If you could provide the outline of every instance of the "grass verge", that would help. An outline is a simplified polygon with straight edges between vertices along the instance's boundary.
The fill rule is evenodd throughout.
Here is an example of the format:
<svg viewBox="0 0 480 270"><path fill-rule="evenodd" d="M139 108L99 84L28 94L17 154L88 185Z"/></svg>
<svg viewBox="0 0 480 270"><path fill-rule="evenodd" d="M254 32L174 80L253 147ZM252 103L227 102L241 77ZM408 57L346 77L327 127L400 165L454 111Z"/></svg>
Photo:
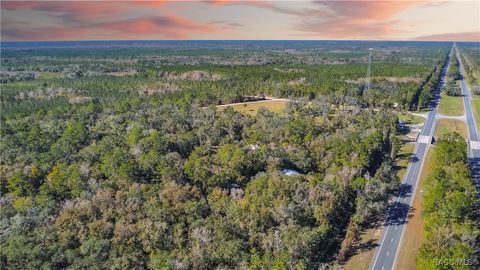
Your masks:
<svg viewBox="0 0 480 270"><path fill-rule="evenodd" d="M452 96L448 96L442 93L442 97L439 105L438 112L443 115L454 116L460 116L464 114L464 112L463 97Z"/></svg>
<svg viewBox="0 0 480 270"><path fill-rule="evenodd" d="M401 113L397 114L399 121L402 121L409 125L413 124L417 124L425 122L425 118L407 113Z"/></svg>
<svg viewBox="0 0 480 270"><path fill-rule="evenodd" d="M398 255L396 269L401 270L405 270L416 269L416 259L418 256L420 247L421 247L425 240L423 232L423 222L422 211L423 197L425 193L424 187L426 178L432 170L433 162L432 160L433 154L432 148L427 153L420 177L416 193L412 205L413 209L411 215L412 215L408 221Z"/></svg>
<svg viewBox="0 0 480 270"><path fill-rule="evenodd" d="M446 119L441 119L437 121L435 132L435 137L437 138L441 138L446 134L450 132L456 132L463 136L466 140L468 137L466 124L463 122L458 120Z"/></svg>
<svg viewBox="0 0 480 270"><path fill-rule="evenodd" d="M477 130L480 126L480 99L472 99L472 109L475 119L477 127Z"/></svg>
<svg viewBox="0 0 480 270"><path fill-rule="evenodd" d="M357 253L350 257L347 262L343 265L343 269L347 270L368 269L374 255L375 251L375 243L378 243L381 235L382 227L380 223L378 226L374 226L371 228L367 229L360 234L360 240L358 246L366 248L359 248Z"/></svg>
<svg viewBox="0 0 480 270"><path fill-rule="evenodd" d="M401 145L399 152L395 161L395 165L397 173L398 179L402 180L411 157L413 153L415 147L415 143L411 142L412 143L406 143Z"/></svg>

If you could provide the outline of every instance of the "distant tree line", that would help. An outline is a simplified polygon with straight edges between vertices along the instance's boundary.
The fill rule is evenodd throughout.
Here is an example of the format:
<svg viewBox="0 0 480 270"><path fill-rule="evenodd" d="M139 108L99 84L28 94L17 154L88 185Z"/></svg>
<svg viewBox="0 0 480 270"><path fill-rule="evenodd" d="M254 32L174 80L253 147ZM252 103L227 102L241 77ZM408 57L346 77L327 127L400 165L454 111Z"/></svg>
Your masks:
<svg viewBox="0 0 480 270"><path fill-rule="evenodd" d="M431 103L435 97L435 93L438 86L440 88L439 81L442 74L442 69L448 65L450 58L449 52L435 65L435 67L433 70L426 78L421 84L417 92L417 96L413 99L416 101L412 102L413 108L417 107L418 110L427 109L431 107Z"/></svg>

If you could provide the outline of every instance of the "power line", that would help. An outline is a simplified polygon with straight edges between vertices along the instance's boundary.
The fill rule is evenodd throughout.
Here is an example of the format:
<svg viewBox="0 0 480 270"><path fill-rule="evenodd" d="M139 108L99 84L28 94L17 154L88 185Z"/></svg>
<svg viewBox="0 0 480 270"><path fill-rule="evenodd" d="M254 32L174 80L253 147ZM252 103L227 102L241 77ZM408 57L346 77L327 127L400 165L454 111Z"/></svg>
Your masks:
<svg viewBox="0 0 480 270"><path fill-rule="evenodd" d="M370 89L371 77L370 79L371 73L371 66L372 54L373 48L369 48L368 64L367 75L366 90L368 90Z"/></svg>

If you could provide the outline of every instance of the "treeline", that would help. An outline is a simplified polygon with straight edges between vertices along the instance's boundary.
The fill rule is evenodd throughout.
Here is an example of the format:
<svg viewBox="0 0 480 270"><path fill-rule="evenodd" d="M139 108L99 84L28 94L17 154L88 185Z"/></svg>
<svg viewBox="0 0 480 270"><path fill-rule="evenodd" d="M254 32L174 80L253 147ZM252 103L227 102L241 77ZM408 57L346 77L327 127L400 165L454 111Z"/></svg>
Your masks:
<svg viewBox="0 0 480 270"><path fill-rule="evenodd" d="M325 98L308 103L291 103L282 115L262 110L254 118L229 109L220 112L191 103L176 102L153 96L150 100L134 99L117 101L109 105L94 101L84 104L57 107L24 117L11 118L2 123L0 191L2 195L1 206L0 263L7 269L69 268L128 269L136 268L211 269L217 268L288 269L309 269L341 261L351 253L352 237L356 237L355 229L369 222L370 218L384 209L388 196L398 185L392 162L396 154L394 134L396 117L388 113L362 109L346 99L340 101L348 110L335 112ZM283 173L285 169L295 170L300 174L288 176Z"/></svg>
<svg viewBox="0 0 480 270"><path fill-rule="evenodd" d="M439 85L439 80L442 75L443 69L447 67L449 63L452 55L450 50L440 61L439 60L432 71L425 79L420 85L417 92L417 96L413 99L415 100L412 104L411 110L417 109L418 110L427 109L431 107L431 103L435 97L436 90Z"/></svg>
<svg viewBox="0 0 480 270"><path fill-rule="evenodd" d="M56 47L42 46L13 48L8 46L2 47L1 71L40 71L63 72L67 68L82 66L95 69L117 69L123 66L138 67L147 64L151 66L168 65L198 65L205 64L228 65L258 65L273 64L277 65L294 64L339 64L365 63L368 55L368 48L375 47L375 58L383 62L402 63L430 63L433 57L443 50L445 43L431 44L401 44L395 45L378 42L368 43L330 44L298 42L285 42L281 44L277 42L267 42L260 44L258 40L253 43L245 42L234 44L227 44L215 41L210 44L184 44L180 45L164 44L153 44L149 46L143 46L139 44L117 44L118 46L110 46L103 44L93 44L89 46L68 46L60 45Z"/></svg>
<svg viewBox="0 0 480 270"><path fill-rule="evenodd" d="M450 96L461 96L462 92L457 80L461 79L460 76L460 64L457 58L457 56L455 52L454 51L453 58L450 63L446 79L447 80L446 85L443 90L444 90L445 94L449 95Z"/></svg>
<svg viewBox="0 0 480 270"><path fill-rule="evenodd" d="M475 94L480 95L480 57L478 56L480 53L480 47L462 47L462 49L460 52L460 56L462 60L464 70L464 74L474 93Z"/></svg>
<svg viewBox="0 0 480 270"><path fill-rule="evenodd" d="M0 84L10 83L20 81L30 81L35 79L36 78L35 73L31 72L20 73L16 72L9 73L5 72L1 72L0 75Z"/></svg>
<svg viewBox="0 0 480 270"><path fill-rule="evenodd" d="M61 48L6 49L2 54L2 76L12 73L25 74L52 72L56 76L36 77L32 80L4 83L0 95L3 115L29 114L37 111L28 99L35 99L47 104L73 99L91 98L110 103L120 99L136 97L147 94L176 96L181 99L186 91L203 106L225 103L231 100L239 100L245 96L271 95L281 97L307 97L312 99L316 96L335 93L339 95L356 96L364 101L367 106L392 107L395 103L402 108L410 108L419 101L416 95L419 83L429 74L431 67L443 54L446 49L441 46L426 47L420 46L379 47L374 52L372 68L372 91L364 96L368 49L365 44L354 44L335 47L328 45L317 47L307 43L304 47L295 45L291 48L273 44L237 44L224 47L220 45L187 48L163 47L135 47ZM211 78L184 76L193 72L210 74Z"/></svg>
<svg viewBox="0 0 480 270"><path fill-rule="evenodd" d="M422 245L417 262L417 269L473 269L479 265L479 243L480 231L476 214L478 210L479 202L476 196L476 188L472 180L467 160L467 146L462 136L457 133L450 133L438 141L434 149L434 166L426 180L426 192L423 205L424 209L424 230L427 241Z"/></svg>
<svg viewBox="0 0 480 270"><path fill-rule="evenodd" d="M410 107L418 84L417 80L421 80L427 73L430 67L422 65L386 64L379 63L372 67L372 74L379 78L372 83L372 92L362 97L361 91L364 87L366 64L334 65L300 65L278 66L274 65L264 66L236 66L232 67L205 65L193 67L177 66L166 66L161 68L142 70L137 75L125 76L116 76L102 75L88 76L84 75L73 78L56 78L6 84L2 86L1 100L4 110L4 115L21 112L27 106L21 105L30 99L42 100L57 98L57 92L68 92L68 97L86 97L97 98L103 102L109 102L127 97L136 97L146 93L175 95L181 98L187 93L191 95L204 106L226 103L231 100L237 100L245 96L253 96L266 95L282 97L306 97L313 98L318 95L323 95L334 93L341 95L355 95L360 99L364 98L367 104L373 106L390 106L396 102L402 107ZM207 79L183 78L188 72L204 72L212 75L216 79ZM384 77L410 77L410 81L391 81L380 78Z"/></svg>

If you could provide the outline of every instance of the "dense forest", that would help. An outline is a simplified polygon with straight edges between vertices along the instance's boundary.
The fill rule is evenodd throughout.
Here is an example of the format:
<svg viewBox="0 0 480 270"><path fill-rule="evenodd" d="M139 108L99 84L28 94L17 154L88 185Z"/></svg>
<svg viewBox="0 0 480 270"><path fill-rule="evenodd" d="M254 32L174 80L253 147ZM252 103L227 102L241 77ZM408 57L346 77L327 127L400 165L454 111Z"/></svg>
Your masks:
<svg viewBox="0 0 480 270"><path fill-rule="evenodd" d="M417 264L417 269L451 269L454 265L456 269L471 269L479 264L478 257L479 251L478 242L480 231L478 227L477 212L479 202L476 196L477 191L472 179L467 161L467 146L462 136L457 133L451 133L446 135L444 139L439 140L434 150L434 167L425 181L427 192L424 198L424 228L426 240L421 249ZM440 262L444 259L448 259L454 262L449 264Z"/></svg>
<svg viewBox="0 0 480 270"><path fill-rule="evenodd" d="M250 266L254 268L309 268L329 260L338 249L349 222L360 224L383 208L385 199L398 183L391 164L395 151L393 135L395 116L367 111L330 118L328 107L321 103L289 105L287 115L276 115L263 110L255 119L229 110L221 112L193 106L182 108L176 105L142 104L121 103L117 108L102 109L94 104L82 105L75 109L56 111L5 124L3 150L6 170L2 174L2 193L6 194L2 204L2 214L8 230L2 236L2 259L4 264L17 268L58 268L65 267L84 268L113 266L113 268L163 267L208 269ZM282 169L295 169L300 175L284 176Z"/></svg>
<svg viewBox="0 0 480 270"><path fill-rule="evenodd" d="M445 55L443 59L436 64L433 70L426 78L422 83L417 92L417 97L414 98L410 104L411 105L410 109L415 109L415 107L420 110L423 109L428 109L431 107L431 103L435 96L436 90L441 76L442 70L450 62L445 60L452 58L451 53Z"/></svg>
<svg viewBox="0 0 480 270"><path fill-rule="evenodd" d="M461 77L460 72L460 65L457 58L455 55L451 55L451 61L449 66L448 69L446 85L443 90L447 95L452 96L461 96L462 92L458 81Z"/></svg>
<svg viewBox="0 0 480 270"><path fill-rule="evenodd" d="M389 196L400 186L393 163L399 150L396 112L411 108L425 108L449 50L449 44L414 45L364 44L297 45L268 43L255 45L241 43L237 44L202 44L194 46L86 47L25 47L2 48L0 202L0 263L8 269L132 269L311 269L340 264L350 255L360 228L367 225L387 207ZM215 105L260 95L291 98L281 114L262 109L255 115L246 115L232 109L216 110ZM374 47L371 90L365 91L368 47Z"/></svg>
<svg viewBox="0 0 480 270"><path fill-rule="evenodd" d="M204 106L225 103L247 96L307 97L311 99L318 95L336 94L341 97L346 95L361 98L363 103L376 107L391 107L396 104L404 109L417 108L419 103L429 104L429 88L436 76L431 75L438 69L434 65L443 63L442 58L446 56L448 45L440 44L429 46L401 46L387 47L384 43L356 45L292 46L292 48L278 45L234 46L205 45L192 48L174 47L139 47L99 48L81 47L73 49L68 47L27 49L16 48L3 50L1 73L2 88L1 99L4 115L24 113L29 114L40 109L45 109L98 99L102 103L111 105L117 100L140 96L163 95L175 100L185 98L187 103L193 100ZM372 58L372 90L364 93L368 61L368 46L375 46Z"/></svg>

